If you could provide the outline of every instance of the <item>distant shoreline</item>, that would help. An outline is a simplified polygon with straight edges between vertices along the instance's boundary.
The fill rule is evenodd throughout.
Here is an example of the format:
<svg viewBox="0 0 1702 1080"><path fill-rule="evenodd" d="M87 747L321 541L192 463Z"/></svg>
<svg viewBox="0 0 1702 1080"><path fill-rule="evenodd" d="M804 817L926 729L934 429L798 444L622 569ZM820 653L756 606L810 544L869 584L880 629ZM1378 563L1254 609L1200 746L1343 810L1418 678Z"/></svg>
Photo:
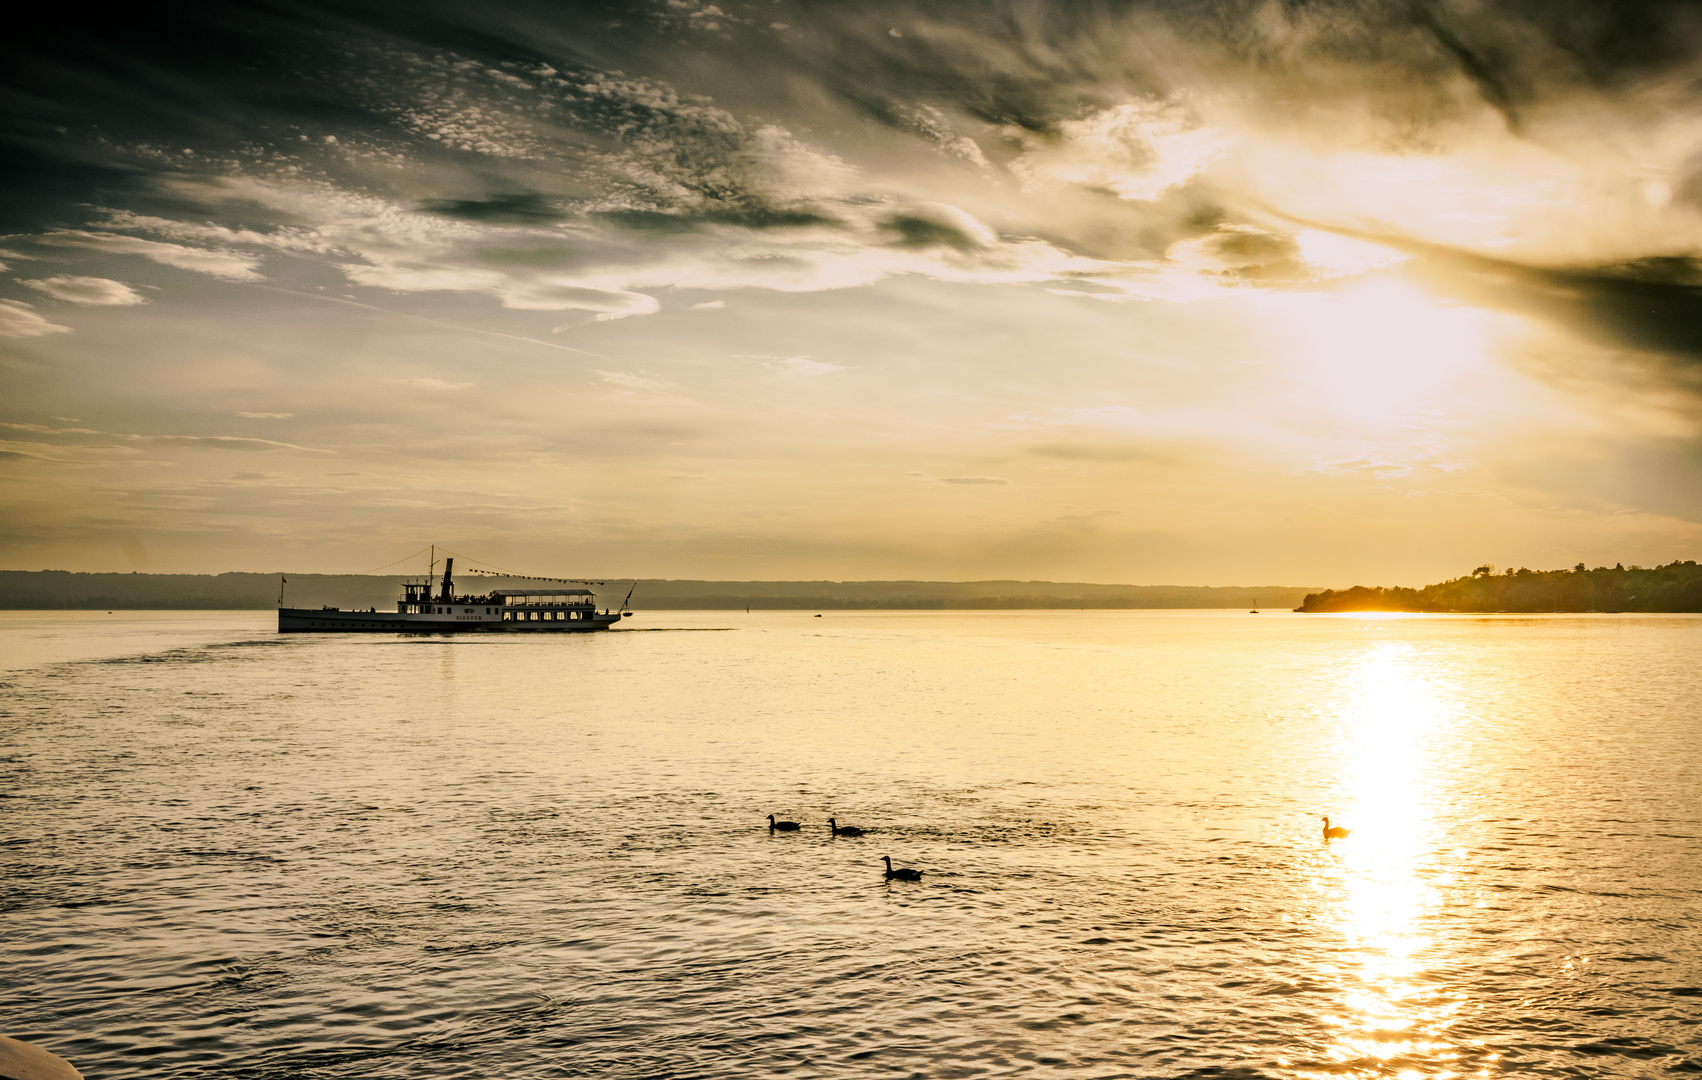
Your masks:
<svg viewBox="0 0 1702 1080"><path fill-rule="evenodd" d="M631 608L638 610L946 610L1167 609L1262 608L1284 611L1302 603L1315 586L1157 586L1005 580L969 582L884 581L721 581L666 579L617 579L598 591L600 602L616 602L632 588ZM282 577L288 577L284 601L291 606L394 607L401 576L230 573L215 575L88 573L61 571L0 571L0 610L246 610L275 608ZM491 587L504 587L505 579L485 578Z"/></svg>

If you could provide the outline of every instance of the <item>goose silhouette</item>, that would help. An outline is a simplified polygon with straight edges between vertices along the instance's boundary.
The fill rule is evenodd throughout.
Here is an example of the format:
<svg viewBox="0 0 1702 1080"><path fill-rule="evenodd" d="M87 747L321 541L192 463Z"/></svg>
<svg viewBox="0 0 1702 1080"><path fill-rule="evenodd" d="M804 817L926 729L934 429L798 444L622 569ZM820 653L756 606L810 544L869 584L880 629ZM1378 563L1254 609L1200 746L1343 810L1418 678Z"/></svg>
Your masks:
<svg viewBox="0 0 1702 1080"><path fill-rule="evenodd" d="M799 823L792 821L776 821L774 815L770 814L768 817L769 827L771 831L798 831L800 827Z"/></svg>
<svg viewBox="0 0 1702 1080"><path fill-rule="evenodd" d="M908 868L893 869L890 856L883 856L883 861L886 865L885 876L888 880L892 879L908 881L919 881L923 872Z"/></svg>
<svg viewBox="0 0 1702 1080"><path fill-rule="evenodd" d="M1350 834L1351 830L1337 826L1338 827L1331 827L1329 816L1323 816L1323 838L1326 840L1347 838Z"/></svg>
<svg viewBox="0 0 1702 1080"><path fill-rule="evenodd" d="M837 826L836 820L830 817L829 821L833 836L859 837L865 835L865 831L860 828L852 826L841 827Z"/></svg>

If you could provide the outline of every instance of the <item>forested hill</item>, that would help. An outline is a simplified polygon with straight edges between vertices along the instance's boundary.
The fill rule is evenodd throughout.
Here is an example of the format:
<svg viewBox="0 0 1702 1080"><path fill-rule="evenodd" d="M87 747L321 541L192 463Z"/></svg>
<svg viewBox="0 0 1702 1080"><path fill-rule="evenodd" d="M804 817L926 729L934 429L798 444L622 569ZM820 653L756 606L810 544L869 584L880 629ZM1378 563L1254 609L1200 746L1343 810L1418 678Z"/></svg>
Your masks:
<svg viewBox="0 0 1702 1080"><path fill-rule="evenodd" d="M1471 575L1417 589L1357 587L1308 595L1296 611L1315 613L1363 611L1443 612L1702 612L1702 568L1694 561L1676 562L1653 568L1615 566L1588 569L1581 563L1570 570L1534 571L1522 568L1497 574L1489 567L1480 567Z"/></svg>
<svg viewBox="0 0 1702 1080"><path fill-rule="evenodd" d="M597 590L599 603L617 605L631 587L634 610L743 609L839 610L845 609L1244 608L1255 606L1287 608L1301 602L1309 589L1291 586L1229 587L1158 586L1010 581L952 582L892 581L726 581L613 579ZM0 609L265 609L277 605L281 575L250 573L203 575L80 573L57 571L0 571ZM393 609L402 577L291 574L283 594L287 606ZM537 581L488 578L458 578L458 586L468 592L502 587L537 588Z"/></svg>

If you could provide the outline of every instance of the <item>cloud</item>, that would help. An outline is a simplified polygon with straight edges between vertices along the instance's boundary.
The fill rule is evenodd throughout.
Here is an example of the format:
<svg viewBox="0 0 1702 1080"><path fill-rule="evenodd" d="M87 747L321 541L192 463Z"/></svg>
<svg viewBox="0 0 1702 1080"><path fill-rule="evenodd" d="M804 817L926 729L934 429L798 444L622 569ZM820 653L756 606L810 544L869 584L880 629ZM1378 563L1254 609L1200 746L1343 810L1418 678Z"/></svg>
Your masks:
<svg viewBox="0 0 1702 1080"><path fill-rule="evenodd" d="M682 185L672 187L673 204L618 208L591 206L577 219L554 224L518 224L509 215L444 215L373 195L338 190L323 183L234 177L217 185L225 198L239 198L304 223L285 233L244 232L244 242L259 244L276 235L291 253L329 252L335 269L356 285L398 292L454 292L484 295L513 310L586 310L603 322L660 311L660 302L648 290L765 288L789 293L857 287L899 274L918 274L942 280L985 283L1042 282L1067 274L1114 273L1116 265L1075 257L1033 237L1006 240L962 209L938 202L910 202L849 188L852 171L767 127L751 137L734 177L761 192L711 204ZM638 222L654 238L635 244L629 235ZM795 208L831 204L833 216Z"/></svg>
<svg viewBox="0 0 1702 1080"><path fill-rule="evenodd" d="M462 220L508 224L531 225L563 221L573 216L571 209L564 206L562 201L549 199L536 192L525 192L490 196L482 199L428 200L420 206L428 212Z"/></svg>
<svg viewBox="0 0 1702 1080"><path fill-rule="evenodd" d="M1006 478L991 476L963 476L961 477L943 477L939 482L956 485L1009 485L1012 481Z"/></svg>
<svg viewBox="0 0 1702 1080"><path fill-rule="evenodd" d="M762 361L766 366L782 375L790 377L814 377L829 374L836 371L847 370L847 366L814 360L807 356L795 356L793 357L767 359Z"/></svg>
<svg viewBox="0 0 1702 1080"><path fill-rule="evenodd" d="M725 300L715 300L694 304L690 306L692 310L716 310L725 308L727 305Z"/></svg>
<svg viewBox="0 0 1702 1080"><path fill-rule="evenodd" d="M1142 443L1126 441L1085 440L1059 441L1036 444L1030 447L1030 452L1040 456L1068 460L1105 462L1112 463L1144 461L1149 462L1166 462L1172 460L1173 455Z"/></svg>
<svg viewBox="0 0 1702 1080"><path fill-rule="evenodd" d="M1543 266L1400 237L1368 236L1368 240L1412 256L1416 273L1432 288L1473 302L1536 315L1568 328L1584 338L1662 358L1662 363L1693 373L1702 373L1702 260L1684 256L1660 256L1599 265Z"/></svg>
<svg viewBox="0 0 1702 1080"><path fill-rule="evenodd" d="M1068 184L1107 191L1122 199L1151 202L1196 177L1229 149L1225 135L1201 124L1178 100L1148 100L1119 104L1078 120L1061 121L1056 135L1045 137L1016 130L1012 133L1025 141L1025 150L1009 168L1034 193Z"/></svg>
<svg viewBox="0 0 1702 1080"><path fill-rule="evenodd" d="M932 203L912 206L878 222L879 227L896 234L898 245L913 248L928 248L942 245L963 252L970 252L995 246L999 239L995 232L961 209L946 204Z"/></svg>
<svg viewBox="0 0 1702 1080"><path fill-rule="evenodd" d="M56 230L34 238L35 242L51 246L87 249L112 254L138 255L164 265L234 281L255 281L263 279L258 270L261 258L227 250L191 247L113 233L76 230Z"/></svg>
<svg viewBox="0 0 1702 1080"><path fill-rule="evenodd" d="M123 306L144 304L148 301L129 285L109 279L83 276L58 275L44 279L21 279L20 283L48 294L58 299L80 304L104 306Z"/></svg>
<svg viewBox="0 0 1702 1080"><path fill-rule="evenodd" d="M252 419L292 419L296 414L285 412L257 412L241 411L236 413L237 417Z"/></svg>
<svg viewBox="0 0 1702 1080"><path fill-rule="evenodd" d="M33 305L20 301L0 299L0 337L31 338L71 332L71 328L53 323L34 311Z"/></svg>
<svg viewBox="0 0 1702 1080"><path fill-rule="evenodd" d="M959 133L951 119L937 107L925 105L916 109L912 115L916 127L922 134L933 142L945 153L962 159L984 169L989 168L990 164L979 144L970 136Z"/></svg>
<svg viewBox="0 0 1702 1080"><path fill-rule="evenodd" d="M468 381L450 381L432 377L413 377L413 378L389 380L393 382L432 392L453 392L471 388L475 383Z"/></svg>
<svg viewBox="0 0 1702 1080"><path fill-rule="evenodd" d="M504 289L501 297L503 306L516 309L554 311L571 309L595 311L597 321L608 321L635 315L652 314L661 309L658 301L648 294L623 290L592 287L567 279L548 279Z"/></svg>
<svg viewBox="0 0 1702 1080"><path fill-rule="evenodd" d="M312 448L286 442L246 437L186 435L146 435L135 434L125 436L128 440L136 441L200 447L223 450L296 451L312 453L330 453L334 451Z"/></svg>
<svg viewBox="0 0 1702 1080"><path fill-rule="evenodd" d="M632 389L649 390L660 390L669 388L673 385L666 380L638 374L594 370L593 372L605 383Z"/></svg>
<svg viewBox="0 0 1702 1080"><path fill-rule="evenodd" d="M56 428L38 424L19 422L0 422L0 427L43 434L102 434L94 429L80 428Z"/></svg>

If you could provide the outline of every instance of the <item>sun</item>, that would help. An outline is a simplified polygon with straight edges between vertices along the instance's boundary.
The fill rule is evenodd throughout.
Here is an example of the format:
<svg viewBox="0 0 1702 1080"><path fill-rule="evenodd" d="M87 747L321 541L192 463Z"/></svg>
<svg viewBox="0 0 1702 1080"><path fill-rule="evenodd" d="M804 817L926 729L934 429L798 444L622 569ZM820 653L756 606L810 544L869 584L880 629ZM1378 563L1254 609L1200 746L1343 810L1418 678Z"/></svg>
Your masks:
<svg viewBox="0 0 1702 1080"><path fill-rule="evenodd" d="M1383 427L1406 424L1420 417L1448 412L1456 400L1454 391L1462 380L1485 371L1494 363L1494 315L1476 308L1446 303L1428 295L1395 275L1379 275L1332 293L1285 293L1267 297L1267 315L1280 339L1276 347L1305 400L1345 424Z"/></svg>

